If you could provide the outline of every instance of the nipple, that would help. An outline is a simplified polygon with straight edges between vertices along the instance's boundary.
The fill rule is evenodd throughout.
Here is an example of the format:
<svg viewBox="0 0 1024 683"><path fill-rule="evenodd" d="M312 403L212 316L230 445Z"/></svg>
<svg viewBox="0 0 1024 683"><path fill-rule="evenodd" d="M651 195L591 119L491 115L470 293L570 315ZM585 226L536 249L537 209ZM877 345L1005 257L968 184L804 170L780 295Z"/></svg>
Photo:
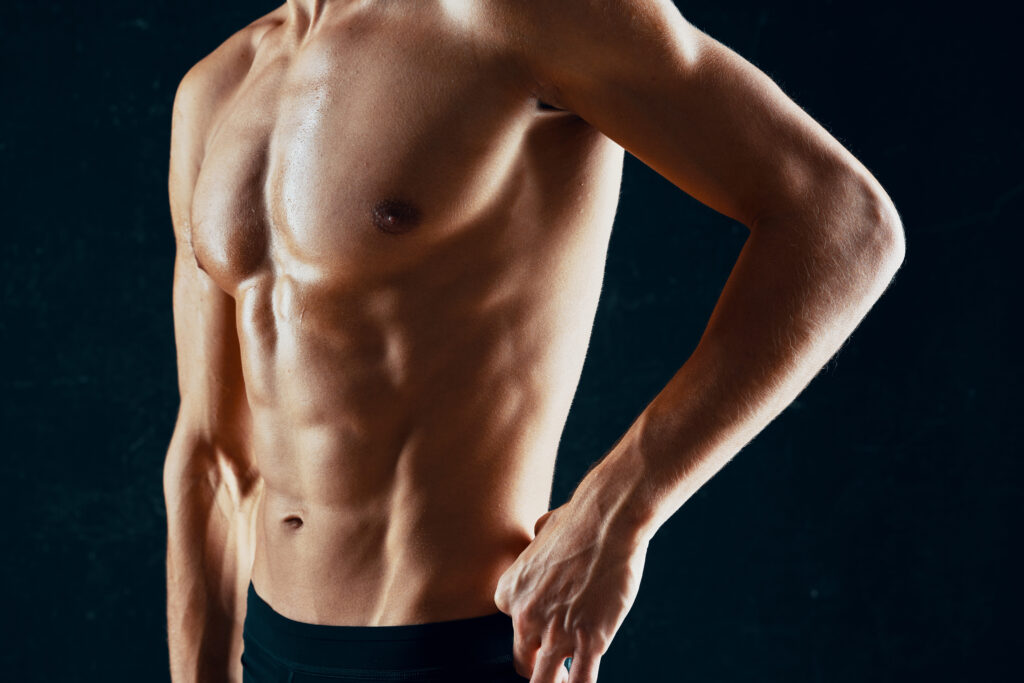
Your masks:
<svg viewBox="0 0 1024 683"><path fill-rule="evenodd" d="M421 221L421 212L416 206L409 202L399 200L389 199L378 202L373 208L372 215L374 225L381 231L392 234L398 234L407 232L414 228Z"/></svg>

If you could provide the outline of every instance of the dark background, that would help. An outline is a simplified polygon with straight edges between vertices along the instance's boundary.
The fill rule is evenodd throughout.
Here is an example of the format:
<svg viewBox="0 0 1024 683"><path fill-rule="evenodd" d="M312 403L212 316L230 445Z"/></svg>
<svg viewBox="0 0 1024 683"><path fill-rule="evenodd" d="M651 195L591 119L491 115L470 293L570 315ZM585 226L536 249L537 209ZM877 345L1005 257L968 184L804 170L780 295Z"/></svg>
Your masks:
<svg viewBox="0 0 1024 683"><path fill-rule="evenodd" d="M1011 348L1011 325L1020 314L1016 273L1024 190L1020 112L1010 94L1020 87L1018 23L975 2L951 12L938 5L888 6L877 3L717 1L679 5L688 19L756 64L860 159L886 187L905 221L908 257L892 285L845 346L795 402L661 529L650 547L640 595L601 665L601 681L1000 681L1020 666L1019 515L1021 456L1017 419L1021 366ZM0 578L3 588L0 679L166 681L165 525L160 473L178 401L171 307L173 237L165 193L171 105L176 84L189 66L276 2L172 0L110 2L7 2L1 29L3 114L0 132L3 298L3 502L7 510ZM552 506L564 503L591 462L603 455L691 353L746 236L745 228L705 208L629 155L593 341L559 455Z"/></svg>

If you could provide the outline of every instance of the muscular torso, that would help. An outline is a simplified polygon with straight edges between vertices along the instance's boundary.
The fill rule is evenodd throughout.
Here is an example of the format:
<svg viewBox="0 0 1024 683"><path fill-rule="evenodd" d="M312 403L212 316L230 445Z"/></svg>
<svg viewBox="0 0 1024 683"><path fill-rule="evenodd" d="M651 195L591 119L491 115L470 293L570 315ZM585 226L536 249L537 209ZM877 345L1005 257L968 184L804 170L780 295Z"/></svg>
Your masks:
<svg viewBox="0 0 1024 683"><path fill-rule="evenodd" d="M189 234L196 262L234 300L244 380L252 418L251 447L265 484L257 515L253 585L269 603L290 619L325 624L384 625L454 619L493 613L496 581L531 539L534 521L548 508L557 445L580 374L597 304L622 167L622 149L574 114L539 106L537 90L512 57L498 16L487 3L391 0L331 9L311 28L285 6L236 34L212 56L221 94L211 103L190 205Z"/></svg>

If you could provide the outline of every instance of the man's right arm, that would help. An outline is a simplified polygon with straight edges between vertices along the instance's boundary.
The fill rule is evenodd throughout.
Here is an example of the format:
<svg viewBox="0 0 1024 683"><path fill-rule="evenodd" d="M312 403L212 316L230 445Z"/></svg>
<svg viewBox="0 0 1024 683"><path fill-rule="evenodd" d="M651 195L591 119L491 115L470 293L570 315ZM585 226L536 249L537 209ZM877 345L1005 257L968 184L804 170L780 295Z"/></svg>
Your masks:
<svg viewBox="0 0 1024 683"><path fill-rule="evenodd" d="M167 515L167 622L171 677L174 683L241 681L241 628L245 613L245 598L252 566L255 514L263 482L253 463L251 451L251 418L245 392L235 317L235 301L199 269L192 250L190 212L192 192L202 155L202 134L219 93L216 80L208 77L201 62L184 77L176 93L173 112L168 188L176 246L172 296L180 398L179 411L163 469L163 486Z"/></svg>

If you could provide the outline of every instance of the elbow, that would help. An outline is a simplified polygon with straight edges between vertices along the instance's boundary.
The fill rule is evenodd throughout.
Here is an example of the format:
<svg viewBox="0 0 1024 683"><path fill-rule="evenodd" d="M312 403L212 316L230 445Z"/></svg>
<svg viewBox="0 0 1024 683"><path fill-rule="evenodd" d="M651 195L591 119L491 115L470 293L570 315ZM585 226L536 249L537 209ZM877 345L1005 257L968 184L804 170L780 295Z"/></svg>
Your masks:
<svg viewBox="0 0 1024 683"><path fill-rule="evenodd" d="M838 248L848 253L862 270L888 282L893 278L902 266L906 257L906 237L902 219L894 203L877 179L858 165L843 167L821 186L821 196L833 198L833 212L825 211L825 215L830 215L841 228L830 232L839 237Z"/></svg>
<svg viewBox="0 0 1024 683"><path fill-rule="evenodd" d="M198 482L207 481L217 474L215 450L211 444L184 429L177 427L174 431L163 465L162 479L165 497L176 494L181 491L193 489Z"/></svg>
<svg viewBox="0 0 1024 683"><path fill-rule="evenodd" d="M192 491L199 485L226 489L232 501L238 506L244 500L258 494L262 478L253 460L247 437L232 430L221 430L216 434L210 434L208 429L190 427L187 421L178 419L164 463L163 472L163 485L165 497L179 496L184 492Z"/></svg>
<svg viewBox="0 0 1024 683"><path fill-rule="evenodd" d="M183 438L178 446L172 445L164 461L162 479L164 498L169 508L176 507L195 499L195 495L209 495L205 491L224 491L235 509L239 509L259 494L263 480L255 467L250 466L235 453L205 439Z"/></svg>
<svg viewBox="0 0 1024 683"><path fill-rule="evenodd" d="M906 237L904 228L895 206L892 206L892 213L894 217L894 221L890 227L893 239L892 254L896 269L902 266L906 257Z"/></svg>
<svg viewBox="0 0 1024 683"><path fill-rule="evenodd" d="M838 239L830 241L835 253L845 254L847 263L869 280L882 281L888 286L906 260L906 237L902 219L895 205L877 180L870 176L865 177L856 173L846 173L838 184L833 184L828 193L837 199L831 214L834 221L828 233Z"/></svg>
<svg viewBox="0 0 1024 683"><path fill-rule="evenodd" d="M872 245L870 257L878 276L889 284L906 260L906 236L901 217L894 204L883 192L883 196L877 197L873 204L872 218L868 223L868 228L871 232L871 237L867 242Z"/></svg>

